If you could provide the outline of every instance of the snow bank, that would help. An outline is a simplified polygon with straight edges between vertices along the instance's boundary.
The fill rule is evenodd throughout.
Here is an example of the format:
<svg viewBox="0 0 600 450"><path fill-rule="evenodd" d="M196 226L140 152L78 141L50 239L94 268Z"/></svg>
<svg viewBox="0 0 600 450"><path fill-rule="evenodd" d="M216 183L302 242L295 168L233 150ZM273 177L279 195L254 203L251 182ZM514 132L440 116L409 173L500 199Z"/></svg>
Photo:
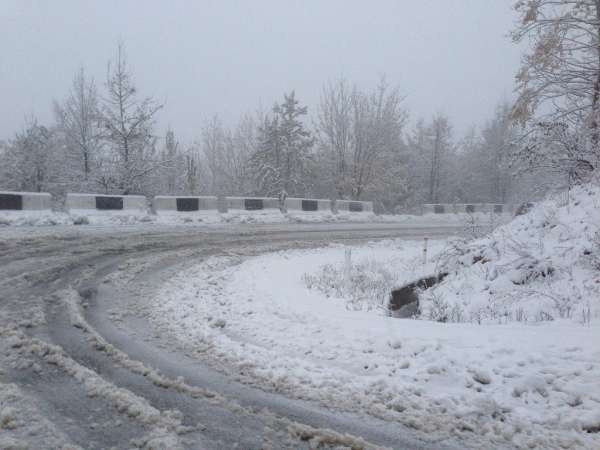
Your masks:
<svg viewBox="0 0 600 450"><path fill-rule="evenodd" d="M379 309L355 309L347 307L351 300L327 295L319 289L308 289L303 279L304 272L317 273L324 264L343 264L344 250L341 246L323 249L272 253L243 261L235 257L213 258L176 276L164 285L153 303L152 322L163 332L170 333L202 359L236 368L239 379L302 398L313 399L342 409L364 411L378 417L403 423L422 433L423 438L433 440L459 438L468 448L598 448L600 444L600 328L595 324L583 326L572 321L544 322L536 326L519 323L504 325L449 324L386 317ZM388 241L352 249L354 261L377 260L391 268L396 268L399 281L409 281L436 270L436 258L423 267L421 260L422 242ZM433 245L440 253L446 249L443 242Z"/></svg>
<svg viewBox="0 0 600 450"><path fill-rule="evenodd" d="M48 211L0 211L0 227L7 226L44 226L69 225L73 223L72 218L67 214Z"/></svg>
<svg viewBox="0 0 600 450"><path fill-rule="evenodd" d="M341 211L336 214L329 211L303 212L291 210L284 214L274 209L258 211L232 210L226 213L220 213L216 211L186 212L151 214L145 212L117 211L102 211L79 209L74 209L68 213L47 211L0 211L0 226L33 226L78 225L112 226L141 224L146 225L159 225L192 226L230 223L237 224L251 223L260 224L283 223L325 223L348 222L399 223L415 226L450 225L461 226L468 230L472 228L481 228L488 231L499 223L507 222L510 216L483 213L467 214L427 214L422 216L412 215L376 215L371 212L353 212Z"/></svg>
<svg viewBox="0 0 600 450"><path fill-rule="evenodd" d="M211 212L204 212L165 214L130 213L126 211L106 211L74 210L69 213L54 212L18 211L0 211L0 226L34 226L79 225L114 226L142 224L151 225L155 224L160 225L190 226L220 224L246 224L304 223L362 222L393 221L392 216L384 219L380 219L372 213L346 213L334 214L330 212L306 212L296 211L283 214L278 210L270 210L247 212L242 210L225 213ZM397 216L395 221L403 222L407 220Z"/></svg>
<svg viewBox="0 0 600 450"><path fill-rule="evenodd" d="M583 323L597 320L600 315L600 187L589 185L576 188L570 194L568 201L564 195L541 203L528 213L497 229L486 237L470 242L456 241L453 249L444 255L441 270L450 274L440 285L425 291L421 297L422 314L426 318L439 321L504 323L513 321L532 323L565 319Z"/></svg>

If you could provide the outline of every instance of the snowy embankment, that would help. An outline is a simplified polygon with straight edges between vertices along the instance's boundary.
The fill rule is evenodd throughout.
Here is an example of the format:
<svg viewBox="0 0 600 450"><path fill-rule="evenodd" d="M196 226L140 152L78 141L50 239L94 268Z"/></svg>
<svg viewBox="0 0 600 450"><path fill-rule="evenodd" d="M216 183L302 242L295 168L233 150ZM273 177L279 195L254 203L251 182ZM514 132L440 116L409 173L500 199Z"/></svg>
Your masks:
<svg viewBox="0 0 600 450"><path fill-rule="evenodd" d="M388 318L379 298L358 298L332 283L329 289L322 282L328 274L343 273L344 249L339 247L268 254L243 261L234 257L212 258L168 280L154 301L152 319L158 328L175 336L200 357L235 368L240 379L344 409L357 410L414 427L426 440L457 438L470 448L600 448L600 362L599 271L592 258L597 257L598 191L590 188L574 192L568 208L549 202L483 239L467 244L431 242L428 265L422 263L422 242L390 241L353 248L353 264L372 272L361 285L369 286L368 279L400 284L444 269L451 272L441 285L424 293L423 316L430 317L434 300L440 312L451 311L454 304L460 305L460 323ZM557 314L546 296L573 292L571 314ZM538 264L510 258L507 249L532 252ZM488 316L470 315L486 304L505 306ZM486 281L485 274L495 272L495 278ZM541 268L553 267L540 276ZM436 319L450 321L449 315Z"/></svg>
<svg viewBox="0 0 600 450"><path fill-rule="evenodd" d="M543 202L526 215L518 217L509 224L499 227L487 237L470 242L458 241L440 258L440 270L450 274L441 285L425 291L422 297L422 313L427 318L440 321L490 323L518 322L533 323L565 319L585 324L600 317L600 187L588 185L573 189L568 199L563 195L555 199Z"/></svg>

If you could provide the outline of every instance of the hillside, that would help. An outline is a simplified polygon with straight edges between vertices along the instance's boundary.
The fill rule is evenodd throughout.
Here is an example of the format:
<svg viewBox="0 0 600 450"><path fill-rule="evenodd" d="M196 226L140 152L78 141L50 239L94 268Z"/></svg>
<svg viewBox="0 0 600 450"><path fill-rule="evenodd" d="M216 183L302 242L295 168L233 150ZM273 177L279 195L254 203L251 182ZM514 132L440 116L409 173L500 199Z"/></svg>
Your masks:
<svg viewBox="0 0 600 450"><path fill-rule="evenodd" d="M442 254L439 261L439 271L449 273L443 282L423 292L421 296L421 317L439 321L489 323L521 322L534 323L564 319L586 323L600 318L600 187L594 183L574 188L568 196L561 195L540 203L528 213L498 228L488 236L469 242L462 240L455 241L449 250Z"/></svg>

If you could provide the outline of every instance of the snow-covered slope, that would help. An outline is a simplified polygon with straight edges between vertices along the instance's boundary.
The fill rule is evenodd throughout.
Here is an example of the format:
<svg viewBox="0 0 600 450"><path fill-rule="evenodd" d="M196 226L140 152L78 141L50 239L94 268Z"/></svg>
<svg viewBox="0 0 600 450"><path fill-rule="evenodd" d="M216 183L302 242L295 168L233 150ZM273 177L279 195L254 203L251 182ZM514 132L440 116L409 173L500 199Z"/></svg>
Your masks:
<svg viewBox="0 0 600 450"><path fill-rule="evenodd" d="M438 321L503 323L515 321L531 323L564 319L588 323L599 318L600 310L600 187L586 184L571 191L568 200L565 194L539 204L530 212L497 229L487 237L470 242L458 241L451 250L442 255L440 270L449 274L441 284L421 294L421 308L423 317Z"/></svg>

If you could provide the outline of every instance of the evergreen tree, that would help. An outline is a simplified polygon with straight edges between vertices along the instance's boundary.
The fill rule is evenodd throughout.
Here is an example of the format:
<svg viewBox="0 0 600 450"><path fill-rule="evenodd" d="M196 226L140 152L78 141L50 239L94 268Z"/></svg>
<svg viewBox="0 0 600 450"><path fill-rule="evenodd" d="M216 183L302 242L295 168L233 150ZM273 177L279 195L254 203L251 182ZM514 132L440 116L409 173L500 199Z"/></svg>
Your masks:
<svg viewBox="0 0 600 450"><path fill-rule="evenodd" d="M250 163L256 176L259 193L266 195L278 195L282 190L293 196L303 196L308 190L309 173L313 158L311 151L314 141L310 133L305 127L301 119L307 114L307 107L300 107L293 91L289 94L284 95L284 101L280 104L276 104L273 109L273 115L265 118L263 123L259 129L258 148L251 158Z"/></svg>

